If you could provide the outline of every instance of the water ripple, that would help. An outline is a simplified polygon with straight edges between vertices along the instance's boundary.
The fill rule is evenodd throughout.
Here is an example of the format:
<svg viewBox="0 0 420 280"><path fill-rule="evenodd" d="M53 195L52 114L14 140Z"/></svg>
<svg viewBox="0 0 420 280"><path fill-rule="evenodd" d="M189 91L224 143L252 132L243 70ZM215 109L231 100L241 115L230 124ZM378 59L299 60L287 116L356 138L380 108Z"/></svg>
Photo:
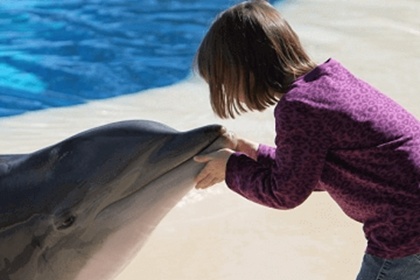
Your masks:
<svg viewBox="0 0 420 280"><path fill-rule="evenodd" d="M234 2L221 0L204 1L200 0L101 0L64 0L60 1L46 0L26 0L12 1L5 0L0 2L0 116L7 116L50 107L65 106L82 103L88 100L105 98L173 84L185 78L190 72L192 59L200 41L214 16Z"/></svg>

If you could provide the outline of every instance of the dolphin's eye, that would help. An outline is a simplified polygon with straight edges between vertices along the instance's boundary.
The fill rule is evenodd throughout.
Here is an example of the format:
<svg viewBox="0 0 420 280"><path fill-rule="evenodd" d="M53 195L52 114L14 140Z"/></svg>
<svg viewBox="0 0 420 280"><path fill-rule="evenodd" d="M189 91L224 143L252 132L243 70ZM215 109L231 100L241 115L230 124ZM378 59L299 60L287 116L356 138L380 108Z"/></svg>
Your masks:
<svg viewBox="0 0 420 280"><path fill-rule="evenodd" d="M70 216L66 218L57 228L58 230L62 230L70 227L74 222L76 218L74 217L76 216Z"/></svg>

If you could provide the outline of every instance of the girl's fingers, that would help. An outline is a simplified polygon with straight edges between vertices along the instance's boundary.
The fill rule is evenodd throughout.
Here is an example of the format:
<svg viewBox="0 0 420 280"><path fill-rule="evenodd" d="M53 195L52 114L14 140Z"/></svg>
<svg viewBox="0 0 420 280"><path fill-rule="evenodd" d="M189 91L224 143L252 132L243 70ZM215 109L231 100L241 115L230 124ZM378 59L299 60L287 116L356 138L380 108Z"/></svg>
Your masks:
<svg viewBox="0 0 420 280"><path fill-rule="evenodd" d="M194 161L201 163L203 163L209 161L208 157L204 155L200 156L194 156Z"/></svg>
<svg viewBox="0 0 420 280"><path fill-rule="evenodd" d="M207 165L202 170L197 176L195 180L196 184L195 188L198 189L204 189L222 181L223 181L224 178L218 178L221 177L216 175L218 174L214 174L212 167Z"/></svg>
<svg viewBox="0 0 420 280"><path fill-rule="evenodd" d="M202 182L209 176L210 176L209 172L207 170L205 166L204 169L196 176L195 180L197 184L198 185L203 183L200 182Z"/></svg>
<svg viewBox="0 0 420 280"><path fill-rule="evenodd" d="M213 159L213 153L208 153L210 154L198 155L193 157L194 161L201 163L204 163L209 161Z"/></svg>
<svg viewBox="0 0 420 280"><path fill-rule="evenodd" d="M220 182L218 179L210 176L208 176L203 180L198 183L197 184L195 188L198 189L205 189L210 187Z"/></svg>
<svg viewBox="0 0 420 280"><path fill-rule="evenodd" d="M204 189L210 187L212 184L212 180L213 182L212 175L211 177L208 173L207 176L206 176L200 180L198 180L198 183L196 185L196 189Z"/></svg>
<svg viewBox="0 0 420 280"><path fill-rule="evenodd" d="M224 180L225 179L212 173L209 169L205 167L199 174L196 178L196 184L195 188L198 189L204 189L214 185Z"/></svg>
<svg viewBox="0 0 420 280"><path fill-rule="evenodd" d="M229 141L229 145L228 148L229 148L236 151L238 146L238 139L237 135L233 132L232 131L228 131L227 133L226 131L226 136Z"/></svg>

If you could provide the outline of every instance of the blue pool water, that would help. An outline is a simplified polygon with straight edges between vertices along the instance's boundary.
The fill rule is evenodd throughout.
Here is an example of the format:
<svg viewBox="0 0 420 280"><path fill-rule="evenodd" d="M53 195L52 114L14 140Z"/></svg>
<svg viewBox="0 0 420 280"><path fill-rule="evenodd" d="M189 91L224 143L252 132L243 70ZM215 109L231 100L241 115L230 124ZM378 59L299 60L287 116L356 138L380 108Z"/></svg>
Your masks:
<svg viewBox="0 0 420 280"><path fill-rule="evenodd" d="M175 83L187 77L191 70L192 61L196 50L208 27L216 14L239 1L227 0L59 0L0 0L0 116L9 116L40 109L84 103L89 100L106 98L163 86Z"/></svg>

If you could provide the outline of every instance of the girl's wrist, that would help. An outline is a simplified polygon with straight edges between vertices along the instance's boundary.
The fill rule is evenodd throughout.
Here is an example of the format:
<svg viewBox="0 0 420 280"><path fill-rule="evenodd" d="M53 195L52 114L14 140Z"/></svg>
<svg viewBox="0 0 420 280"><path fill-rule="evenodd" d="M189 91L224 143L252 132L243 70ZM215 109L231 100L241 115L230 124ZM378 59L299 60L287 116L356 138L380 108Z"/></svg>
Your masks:
<svg viewBox="0 0 420 280"><path fill-rule="evenodd" d="M236 151L241 152L247 155L252 158L252 159L257 160L257 153L259 145L258 143L248 140L240 138L238 138L237 143Z"/></svg>

